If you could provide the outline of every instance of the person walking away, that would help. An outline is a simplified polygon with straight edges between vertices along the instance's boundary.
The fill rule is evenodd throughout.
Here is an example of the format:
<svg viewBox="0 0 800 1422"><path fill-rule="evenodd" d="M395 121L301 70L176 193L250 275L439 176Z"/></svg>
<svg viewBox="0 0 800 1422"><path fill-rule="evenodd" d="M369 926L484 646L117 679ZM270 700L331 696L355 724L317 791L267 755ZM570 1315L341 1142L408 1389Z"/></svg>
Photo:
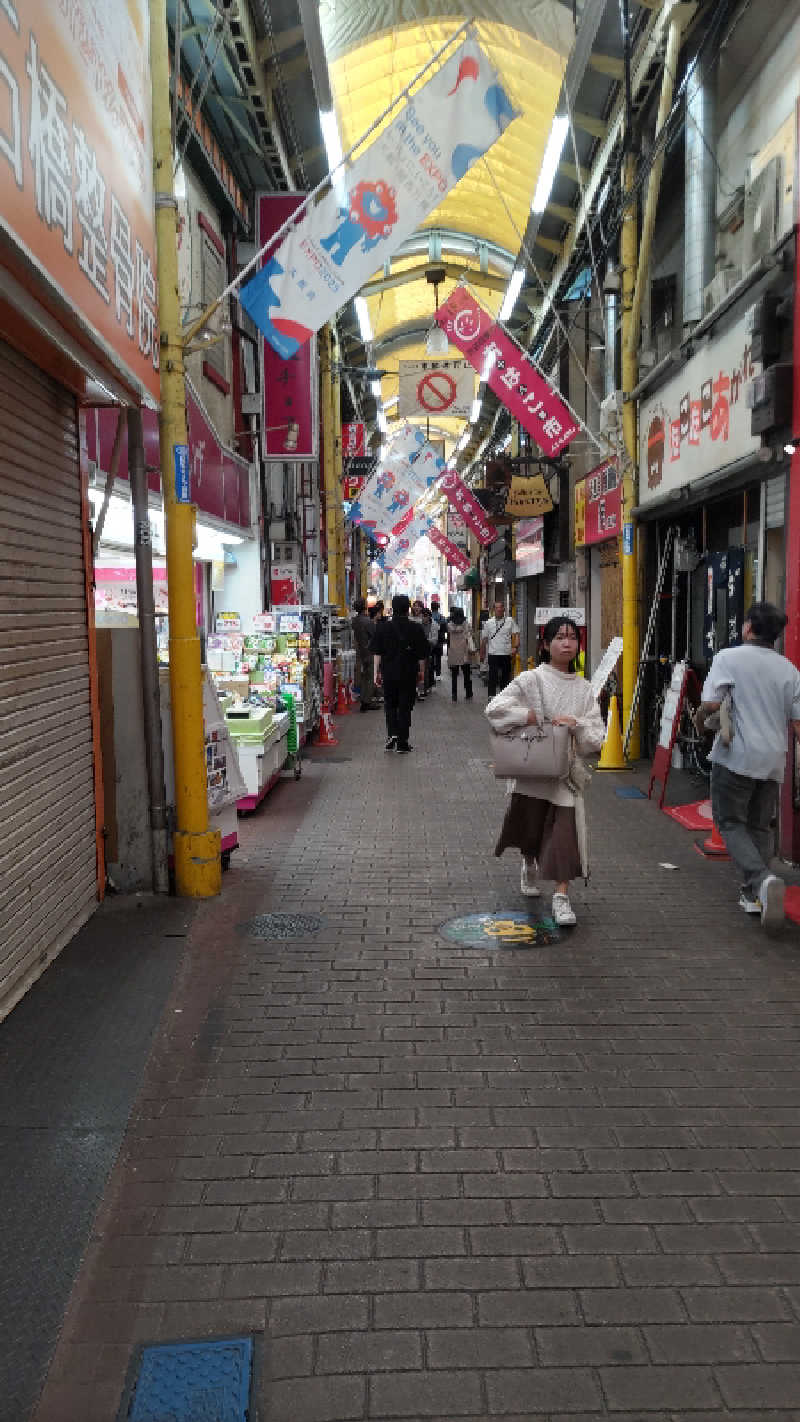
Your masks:
<svg viewBox="0 0 800 1422"><path fill-rule="evenodd" d="M373 645L375 684L383 688L387 735L386 750L407 753L412 749L409 743L410 726L416 686L424 681L429 645L422 627L409 618L409 598L403 594L396 594L392 600L392 618L378 625Z"/></svg>
<svg viewBox="0 0 800 1422"><path fill-rule="evenodd" d="M372 647L377 624L368 615L365 598L358 598L354 604L354 615L351 622L356 653L358 681L360 696L360 709L362 713L378 708L375 699Z"/></svg>
<svg viewBox="0 0 800 1422"><path fill-rule="evenodd" d="M427 643L427 629L424 616L425 608L423 602L416 598L410 606L409 620L419 625L425 634ZM427 695L427 671L422 685L417 688L416 695L417 699L422 700L426 699Z"/></svg>
<svg viewBox="0 0 800 1422"><path fill-rule="evenodd" d="M742 878L739 905L747 914L759 915L766 932L776 932L784 922L784 881L768 869L772 851L771 825L777 813L779 788L784 778L789 724L800 736L800 671L773 646L787 623L787 617L773 604L762 602L751 605L743 625L741 645L719 651L712 661L695 721L702 732L713 713L720 712L720 727L712 749L711 795L713 819Z"/></svg>
<svg viewBox="0 0 800 1422"><path fill-rule="evenodd" d="M589 684L574 671L579 642L577 625L569 618L551 618L544 631L545 662L534 670L522 673L490 701L484 713L495 730L501 733L546 722L569 726L574 734L574 755L568 779L563 781L544 777L519 778L512 783L510 800L494 854L499 857L508 848L518 848L522 855L520 891L527 896L538 897L542 894L535 877L556 881L551 910L557 926L573 926L577 920L569 899L570 881L581 876L588 880L588 843L583 795L590 775L583 757L602 748L605 731L600 709Z"/></svg>
<svg viewBox="0 0 800 1422"><path fill-rule="evenodd" d="M481 636L480 655L482 663L488 656L488 695L490 699L507 686L512 679L512 659L519 649L519 628L515 621L505 613L505 605L503 600L496 600L494 606L494 616L488 619L484 625Z"/></svg>
<svg viewBox="0 0 800 1422"><path fill-rule="evenodd" d="M446 638L447 619L442 615L439 598L431 597L431 611L433 620L437 627L438 631L437 643L434 655L434 673L436 677L441 677L442 671L442 659Z"/></svg>
<svg viewBox="0 0 800 1422"><path fill-rule="evenodd" d="M451 677L452 701L457 703L459 670L463 673L465 699L470 700L473 696L471 674L471 657L475 650L471 628L467 622L462 608L454 607L446 627L447 641L447 659Z"/></svg>
<svg viewBox="0 0 800 1422"><path fill-rule="evenodd" d="M435 662L438 645L439 635L438 625L434 622L432 612L426 607L423 612L423 624L428 643L428 655L426 675L426 693L430 692L435 685Z"/></svg>

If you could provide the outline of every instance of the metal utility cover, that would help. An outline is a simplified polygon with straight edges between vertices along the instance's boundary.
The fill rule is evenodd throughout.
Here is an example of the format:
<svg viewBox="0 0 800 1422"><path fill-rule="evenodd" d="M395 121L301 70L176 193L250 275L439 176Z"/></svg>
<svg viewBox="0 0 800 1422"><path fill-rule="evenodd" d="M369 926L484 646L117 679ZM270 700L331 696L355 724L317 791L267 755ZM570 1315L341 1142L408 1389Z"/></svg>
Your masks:
<svg viewBox="0 0 800 1422"><path fill-rule="evenodd" d="M235 1339L145 1346L142 1350L132 1402L120 1418L130 1422L247 1422L249 1415L253 1357L253 1339L246 1337Z"/></svg>
<svg viewBox="0 0 800 1422"><path fill-rule="evenodd" d="M440 935L463 948L473 948L487 951L530 948L544 946L558 942L561 936L552 918L513 911L499 910L493 913L475 914L448 921L439 928Z"/></svg>

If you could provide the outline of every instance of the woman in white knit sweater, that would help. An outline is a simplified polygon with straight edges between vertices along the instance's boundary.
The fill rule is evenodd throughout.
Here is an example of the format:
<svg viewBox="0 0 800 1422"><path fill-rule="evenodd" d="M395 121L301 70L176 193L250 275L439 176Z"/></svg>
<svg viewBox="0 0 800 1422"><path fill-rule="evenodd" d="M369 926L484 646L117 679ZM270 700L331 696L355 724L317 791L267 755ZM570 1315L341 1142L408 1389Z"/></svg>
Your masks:
<svg viewBox="0 0 800 1422"><path fill-rule="evenodd" d="M589 774L582 758L602 747L605 732L600 710L588 682L575 674L574 663L580 646L577 626L571 619L555 617L545 627L544 640L548 660L533 671L523 673L490 702L485 713L496 731L503 732L546 721L573 728L575 755L568 780L528 777L511 782L511 796L494 854L500 857L506 848L517 848L522 852L521 891L528 896L541 896L535 876L554 881L553 916L559 926L574 926L576 919L569 900L569 882L576 877L588 877L588 855L583 793Z"/></svg>

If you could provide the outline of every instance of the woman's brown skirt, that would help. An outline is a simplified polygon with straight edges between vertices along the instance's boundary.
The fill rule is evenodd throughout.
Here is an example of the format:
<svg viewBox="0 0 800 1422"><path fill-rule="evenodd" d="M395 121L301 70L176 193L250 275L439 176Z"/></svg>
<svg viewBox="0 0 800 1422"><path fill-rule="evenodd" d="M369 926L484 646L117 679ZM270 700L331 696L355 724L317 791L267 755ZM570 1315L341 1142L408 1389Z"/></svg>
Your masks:
<svg viewBox="0 0 800 1422"><path fill-rule="evenodd" d="M544 800L516 793L511 796L495 851L499 858L507 848L518 848L527 860L537 860L539 877L557 882L565 882L582 877L582 867L577 837L575 807L558 806Z"/></svg>

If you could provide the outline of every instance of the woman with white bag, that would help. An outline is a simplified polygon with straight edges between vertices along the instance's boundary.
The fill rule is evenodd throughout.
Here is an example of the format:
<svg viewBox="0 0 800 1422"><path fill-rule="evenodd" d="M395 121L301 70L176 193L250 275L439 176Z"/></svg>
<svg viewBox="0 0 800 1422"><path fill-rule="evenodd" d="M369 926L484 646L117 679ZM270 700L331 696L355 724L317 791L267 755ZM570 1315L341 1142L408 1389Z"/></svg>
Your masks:
<svg viewBox="0 0 800 1422"><path fill-rule="evenodd" d="M568 897L570 880L588 876L587 839L583 793L590 776L583 757L601 749L605 734L601 713L589 683L574 672L579 646L578 627L571 619L555 617L544 628L545 660L537 669L522 673L491 701L485 712L493 730L502 736L529 727L539 727L541 735L563 740L551 727L568 727L570 745L560 774L520 776L511 782L510 799L494 854L500 857L506 848L517 848L522 852L521 892L529 897L542 895L535 878L555 881L552 916L558 926L572 926L577 922Z"/></svg>
<svg viewBox="0 0 800 1422"><path fill-rule="evenodd" d="M459 607L453 607L446 627L447 641L447 654L448 666L451 674L452 692L452 701L456 702L458 698L458 675L460 667L463 676L466 700L472 699L473 695L471 675L472 671L472 660L475 650L475 645L471 629L465 619L464 611Z"/></svg>

